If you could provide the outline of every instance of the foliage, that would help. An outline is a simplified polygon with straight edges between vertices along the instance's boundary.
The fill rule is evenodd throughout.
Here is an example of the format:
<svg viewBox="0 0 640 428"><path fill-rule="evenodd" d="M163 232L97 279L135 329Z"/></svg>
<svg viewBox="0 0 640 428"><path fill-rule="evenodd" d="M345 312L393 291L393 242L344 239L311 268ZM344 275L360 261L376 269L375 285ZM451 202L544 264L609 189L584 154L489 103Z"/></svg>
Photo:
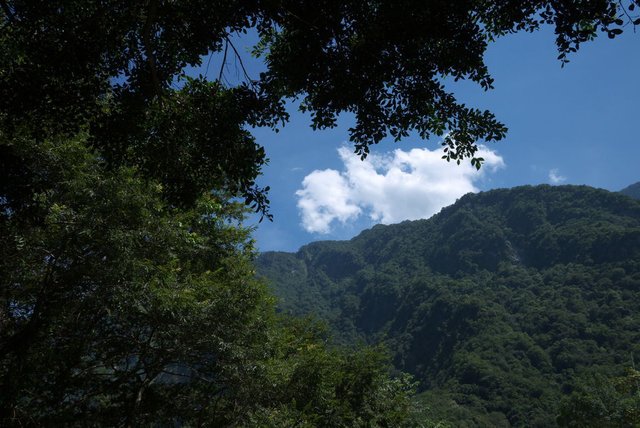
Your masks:
<svg viewBox="0 0 640 428"><path fill-rule="evenodd" d="M173 370L189 381L190 387L210 398L220 394L222 385L237 384L251 375L245 363L261 352L254 342L261 340L269 307L261 286L251 278L249 233L233 224L241 219L242 209L217 195L202 196L192 210L175 210L162 201L160 186L140 180L130 168L106 172L81 136L73 140L36 142L29 138L9 142L15 152L34 157L30 168L46 178L30 203L23 203L19 210L3 206L2 291L1 379L3 416L11 415L21 421L56 424L95 418L111 425L140 423L152 415L160 415L167 389L179 389L181 384L161 381ZM174 406L175 415L186 417L188 406Z"/></svg>
<svg viewBox="0 0 640 428"><path fill-rule="evenodd" d="M465 196L430 219L373 228L346 242L316 242L301 248L297 254L265 253L257 260L258 271L270 279L284 311L299 314L310 313L328 322L342 343L384 343L393 351L395 368L412 373L420 383L420 401L430 407L432 420L449 420L453 426L555 426L561 398L571 391L577 379L591 370L609 378L618 376L640 352L640 326L635 315L640 299L640 203L625 196L582 186L535 186L493 191Z"/></svg>
<svg viewBox="0 0 640 428"><path fill-rule="evenodd" d="M576 389L570 396L563 401L558 419L561 426L578 427L609 427L638 426L640 422L640 372L634 369L629 369L626 374L627 375L611 379L601 375L591 373L591 376L581 379Z"/></svg>
<svg viewBox="0 0 640 428"><path fill-rule="evenodd" d="M39 124L29 131L40 137L62 132L74 135L83 127L91 129L88 139L108 164L133 166L164 184L163 190L172 202L193 202L201 192L220 185L245 197L254 208L266 214L266 192L254 183L267 158L246 129L250 126L276 126L289 118L284 110L284 99L301 98L300 108L311 113L313 128L334 127L338 114L351 111L357 120L349 136L358 154L366 156L369 146L388 136L399 139L414 131L424 138L444 134L445 158L457 161L469 157L478 168L483 160L476 158L477 142L501 140L507 129L490 112L471 108L457 101L450 87L456 80L469 79L487 90L494 84L483 59L488 44L500 36L519 31L533 31L545 25L554 25L559 58L565 64L568 55L602 32L614 39L627 24L638 25L637 0L617 1L528 1L478 0L462 2L364 1L238 1L88 0L76 1L4 0L0 4L0 112L3 132L8 133L25 123ZM224 61L238 60L245 79L236 86L226 87L223 63L215 81L184 79L187 67L201 65L205 55L219 52ZM255 30L261 39L253 52L265 61L266 71L258 76L249 77L232 36ZM14 172L10 179L17 180L22 172L17 155L3 146L4 169ZM2 194L12 189L5 185Z"/></svg>
<svg viewBox="0 0 640 428"><path fill-rule="evenodd" d="M349 132L358 154L366 156L369 146L390 135L397 140L414 131L424 138L445 133L446 159L456 161L470 156L479 167L481 160L475 158L477 140L500 141L507 129L489 112L471 108L457 102L444 81L469 79L487 90L492 88L493 81L483 60L487 44L499 36L516 31L533 31L546 24L555 26L560 60L567 61L566 55L577 50L580 44L595 37L599 29L614 37L622 31L617 27L626 21L626 3L574 1L549 2L539 1L510 2L506 1L430 2L327 1L323 2L286 2L268 11L267 22L261 29L263 49L257 52L266 53L268 70L260 77L268 91L278 91L287 96L302 97L302 110L311 112L313 126L319 128L334 126L339 113L347 111L355 114L356 124Z"/></svg>
<svg viewBox="0 0 640 428"><path fill-rule="evenodd" d="M72 425L85 426L188 425L319 426L401 426L408 418L411 383L407 377L390 378L386 361L377 350L346 351L327 347L321 334L303 322L278 321L264 285L255 280L249 231L238 226L245 209L222 194L213 193L199 197L192 209L170 207L163 199L161 185L143 180L132 168L105 169L99 157L86 147L86 135L72 139L37 143L31 138L9 141L14 151L32 158L29 168L46 178L33 198L18 211L3 205L0 225L4 244L0 250L1 285L0 290L0 402L2 425Z"/></svg>
<svg viewBox="0 0 640 428"><path fill-rule="evenodd" d="M292 426L326 427L413 426L409 414L411 410L410 395L415 387L407 374L391 379L388 375L388 357L379 349L363 348L353 351L327 348L318 342L317 326L310 330L307 322L294 321L281 331L280 341L285 345L280 347L268 366L265 381L271 387L263 392L267 401L282 404L268 408L262 408L252 413L249 419L252 425L273 427Z"/></svg>

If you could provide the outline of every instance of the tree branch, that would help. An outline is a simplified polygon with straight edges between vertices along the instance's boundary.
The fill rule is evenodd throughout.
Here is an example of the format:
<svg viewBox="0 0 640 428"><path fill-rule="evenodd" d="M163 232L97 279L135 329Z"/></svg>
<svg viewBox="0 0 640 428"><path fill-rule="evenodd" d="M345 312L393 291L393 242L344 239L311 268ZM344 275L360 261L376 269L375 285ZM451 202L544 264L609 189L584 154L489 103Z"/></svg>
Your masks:
<svg viewBox="0 0 640 428"><path fill-rule="evenodd" d="M219 73L218 80L220 83L222 78L225 65L226 65L227 56L228 52L229 42L228 37L225 41L225 46L223 58Z"/></svg>
<svg viewBox="0 0 640 428"><path fill-rule="evenodd" d="M157 9L157 4L156 0L150 0L149 7L144 25L142 31L142 39L147 62L150 70L153 90L158 97L161 92L161 85L156 62L152 41L152 36L151 32Z"/></svg>
<svg viewBox="0 0 640 428"><path fill-rule="evenodd" d="M244 65L242 58L234 45L231 41L228 36L225 36L225 39L229 46L230 45L233 50L236 57L239 62L244 75L244 76L252 87L254 87L254 85L253 81L250 77Z"/></svg>

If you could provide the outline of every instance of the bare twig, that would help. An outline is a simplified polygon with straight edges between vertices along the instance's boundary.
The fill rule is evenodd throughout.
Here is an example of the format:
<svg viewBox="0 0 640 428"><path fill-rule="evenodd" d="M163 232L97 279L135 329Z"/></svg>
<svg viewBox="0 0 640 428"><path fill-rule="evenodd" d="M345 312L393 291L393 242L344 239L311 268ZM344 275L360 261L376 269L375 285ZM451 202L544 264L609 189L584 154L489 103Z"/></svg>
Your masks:
<svg viewBox="0 0 640 428"><path fill-rule="evenodd" d="M237 59L240 65L245 78L246 78L250 85L253 87L255 86L253 81L250 77L244 65L244 63L238 51L234 45L231 41L228 36L225 36L225 40L227 41L228 45L232 48Z"/></svg>
<svg viewBox="0 0 640 428"><path fill-rule="evenodd" d="M618 1L618 2L620 10L624 11L623 12L627 17L632 24L633 20L633 19L627 11L625 5L624 6L621 0Z"/></svg>
<svg viewBox="0 0 640 428"><path fill-rule="evenodd" d="M228 37L225 41L225 46L223 58L218 77L218 81L221 82L221 81L223 74L224 69L226 65L227 56L228 52L229 42Z"/></svg>
<svg viewBox="0 0 640 428"><path fill-rule="evenodd" d="M213 56L213 52L211 52L208 59L206 68L205 72L205 76L209 75L208 74L209 69L211 61Z"/></svg>
<svg viewBox="0 0 640 428"><path fill-rule="evenodd" d="M627 10L627 9L621 0L618 1L618 2L620 10L622 10L626 16L628 20L623 26L624 27L625 27L630 24L634 27L633 28L634 34L636 31L636 23L638 20L637 16L634 20L634 18Z"/></svg>

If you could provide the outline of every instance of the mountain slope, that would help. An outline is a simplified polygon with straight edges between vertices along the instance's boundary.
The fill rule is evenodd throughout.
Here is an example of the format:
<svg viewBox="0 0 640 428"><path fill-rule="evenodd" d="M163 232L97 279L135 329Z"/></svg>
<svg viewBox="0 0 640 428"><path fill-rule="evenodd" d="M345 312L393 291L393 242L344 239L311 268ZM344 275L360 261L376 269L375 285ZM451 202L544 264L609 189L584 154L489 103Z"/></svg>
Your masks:
<svg viewBox="0 0 640 428"><path fill-rule="evenodd" d="M624 194L635 199L640 199L640 182L637 182L621 190L620 193Z"/></svg>
<svg viewBox="0 0 640 428"><path fill-rule="evenodd" d="M465 196L430 219L372 228L349 241L311 243L296 253L265 253L258 259L258 271L269 279L281 300L281 309L298 314L312 314L328 322L341 342L385 342L393 353L396 366L415 375L436 412L462 426L512 425L553 426L561 398L571 391L582 378L594 372L616 376L640 354L640 320L636 314L640 303L640 203L616 193L580 186L529 186Z"/></svg>

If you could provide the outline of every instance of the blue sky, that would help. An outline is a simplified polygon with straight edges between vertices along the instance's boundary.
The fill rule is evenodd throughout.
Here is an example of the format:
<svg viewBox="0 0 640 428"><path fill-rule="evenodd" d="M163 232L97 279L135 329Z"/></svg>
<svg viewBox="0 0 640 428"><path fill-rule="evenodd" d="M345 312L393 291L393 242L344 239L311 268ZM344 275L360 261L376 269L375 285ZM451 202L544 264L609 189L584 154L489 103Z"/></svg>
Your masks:
<svg viewBox="0 0 640 428"><path fill-rule="evenodd" d="M459 99L471 106L490 110L510 129L507 138L484 149L489 160L479 173L474 173L468 164L460 166L438 159L439 140L423 141L413 136L399 143L384 142L373 149L369 161L363 164L352 152L347 130L352 123L351 116L341 117L338 128L314 132L309 126L309 118L290 106L291 121L277 134L267 129L254 130L257 141L265 147L270 161L258 183L271 186L270 199L274 222L249 220L257 226L254 236L260 250L296 251L301 245L320 239L348 239L379 222L392 223L408 219L429 217L467 192L530 184L585 184L615 191L640 180L640 107L640 35L630 30L613 41L601 35L596 41L584 45L564 68L560 67L551 30L505 36L489 47L486 60L495 82L495 89L486 93L469 82L458 82L453 88ZM258 75L261 66L258 62L248 61L249 74ZM225 72L229 79L239 78L237 68L230 64Z"/></svg>

